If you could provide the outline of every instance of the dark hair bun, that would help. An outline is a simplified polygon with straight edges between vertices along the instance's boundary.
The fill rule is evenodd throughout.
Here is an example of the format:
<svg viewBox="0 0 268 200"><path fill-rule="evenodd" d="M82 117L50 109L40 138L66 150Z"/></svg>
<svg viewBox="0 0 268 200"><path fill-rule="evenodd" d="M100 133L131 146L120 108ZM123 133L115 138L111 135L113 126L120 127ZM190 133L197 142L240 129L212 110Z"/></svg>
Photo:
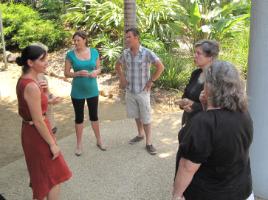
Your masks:
<svg viewBox="0 0 268 200"><path fill-rule="evenodd" d="M20 56L16 58L16 62L19 66L23 66L24 64L22 57L21 58Z"/></svg>

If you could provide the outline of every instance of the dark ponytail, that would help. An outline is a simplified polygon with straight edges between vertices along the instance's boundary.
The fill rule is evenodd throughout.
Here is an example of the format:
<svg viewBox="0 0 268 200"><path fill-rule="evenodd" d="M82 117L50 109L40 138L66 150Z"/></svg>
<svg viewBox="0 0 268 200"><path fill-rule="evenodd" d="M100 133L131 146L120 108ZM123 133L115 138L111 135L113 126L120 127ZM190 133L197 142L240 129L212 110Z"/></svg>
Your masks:
<svg viewBox="0 0 268 200"><path fill-rule="evenodd" d="M29 69L29 67L27 61L30 60L34 61L41 57L42 58L44 58L47 54L47 52L45 48L41 46L37 45L30 45L28 46L22 50L21 56L17 57L16 59L16 63L20 66L22 66L22 70L23 74L27 73Z"/></svg>

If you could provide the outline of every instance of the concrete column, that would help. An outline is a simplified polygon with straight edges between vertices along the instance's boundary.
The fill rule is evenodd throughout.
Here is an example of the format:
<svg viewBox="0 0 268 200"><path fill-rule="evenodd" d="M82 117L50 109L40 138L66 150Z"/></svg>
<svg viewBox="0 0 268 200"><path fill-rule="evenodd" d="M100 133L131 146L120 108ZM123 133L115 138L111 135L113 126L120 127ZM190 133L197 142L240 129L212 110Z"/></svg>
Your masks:
<svg viewBox="0 0 268 200"><path fill-rule="evenodd" d="M249 97L249 108L254 124L254 132L253 143L250 151L253 182L253 190L256 195L263 198L268 199L268 14L267 10L268 6L268 0L252 0L251 17L250 38L249 59L249 63L247 88Z"/></svg>

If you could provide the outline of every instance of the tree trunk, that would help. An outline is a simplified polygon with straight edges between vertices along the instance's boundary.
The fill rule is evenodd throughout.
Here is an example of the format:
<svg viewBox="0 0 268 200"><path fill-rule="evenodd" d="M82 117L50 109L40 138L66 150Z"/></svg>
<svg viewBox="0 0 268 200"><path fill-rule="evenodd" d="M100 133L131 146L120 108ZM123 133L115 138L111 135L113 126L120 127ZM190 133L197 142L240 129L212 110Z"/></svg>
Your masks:
<svg viewBox="0 0 268 200"><path fill-rule="evenodd" d="M0 30L2 45L3 50L3 54L4 66L1 70L7 70L7 59L5 47L4 33L2 19L2 12L0 9Z"/></svg>
<svg viewBox="0 0 268 200"><path fill-rule="evenodd" d="M134 0L124 0L124 37L125 35L125 31L130 28L136 28L136 1ZM125 43L124 41L124 45L125 47Z"/></svg>

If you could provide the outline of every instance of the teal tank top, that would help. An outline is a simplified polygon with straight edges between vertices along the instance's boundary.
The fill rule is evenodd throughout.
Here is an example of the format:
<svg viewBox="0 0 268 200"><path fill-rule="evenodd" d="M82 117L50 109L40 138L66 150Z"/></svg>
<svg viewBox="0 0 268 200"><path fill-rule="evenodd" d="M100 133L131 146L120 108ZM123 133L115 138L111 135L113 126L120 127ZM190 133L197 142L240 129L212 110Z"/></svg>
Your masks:
<svg viewBox="0 0 268 200"><path fill-rule="evenodd" d="M74 77L72 82L71 97L77 99L82 99L94 97L99 95L97 80L96 78L82 77ZM94 48L90 48L90 51L91 55L89 60L81 60L78 58L73 50L68 51L66 57L71 63L74 72L82 70L86 70L90 72L96 69L96 62L99 57L99 55L98 51Z"/></svg>

